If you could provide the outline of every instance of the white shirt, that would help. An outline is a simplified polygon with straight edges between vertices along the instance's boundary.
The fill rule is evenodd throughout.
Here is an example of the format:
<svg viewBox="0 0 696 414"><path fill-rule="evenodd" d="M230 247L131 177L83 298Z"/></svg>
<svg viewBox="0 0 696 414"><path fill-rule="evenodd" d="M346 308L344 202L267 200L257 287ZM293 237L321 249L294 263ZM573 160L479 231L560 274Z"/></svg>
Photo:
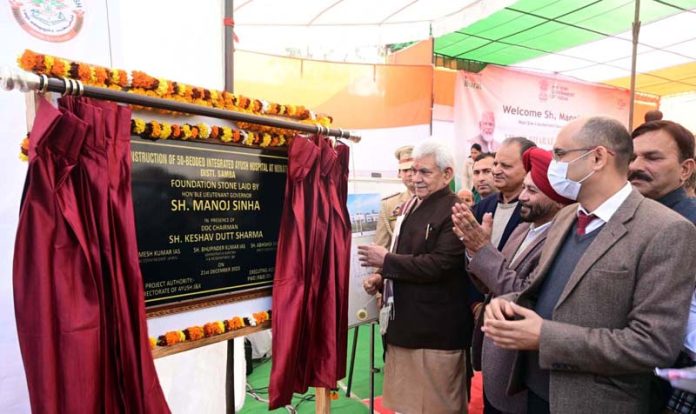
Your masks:
<svg viewBox="0 0 696 414"><path fill-rule="evenodd" d="M623 203L628 197L632 191L632 185L627 181L626 184L618 191L604 202L592 212L589 212L580 205L578 207L578 213L581 211L588 215L593 214L596 218L588 224L585 233L589 233L597 229L609 221Z"/></svg>
<svg viewBox="0 0 696 414"><path fill-rule="evenodd" d="M685 347L691 358L696 360L696 292L694 292L690 306L690 310L684 342Z"/></svg>

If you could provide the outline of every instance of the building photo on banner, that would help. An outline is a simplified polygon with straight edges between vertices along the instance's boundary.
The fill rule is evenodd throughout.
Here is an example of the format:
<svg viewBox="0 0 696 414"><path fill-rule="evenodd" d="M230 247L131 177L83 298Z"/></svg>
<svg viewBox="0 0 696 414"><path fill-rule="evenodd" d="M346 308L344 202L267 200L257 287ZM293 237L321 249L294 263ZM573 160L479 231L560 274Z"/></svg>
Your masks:
<svg viewBox="0 0 696 414"><path fill-rule="evenodd" d="M679 212L692 208L687 194L696 125L696 0L559 2L543 0L398 0L367 5L363 0L326 1L220 0L193 5L185 0L83 2L7 0L0 7L0 77L0 122L4 127L0 199L0 414L105 412L174 413L359 413L430 412L418 407L442 405L443 412L481 413L495 408L498 391L483 379L481 350L505 343L496 330L507 322L488 312L512 296L493 297L485 278L473 273L510 256L508 273L531 266L521 254L541 234L561 250L539 250L546 274L559 271L548 257L571 259L556 224L542 228L542 219L569 195L602 220L596 241L621 233L607 253L616 284L652 309L654 296L642 295L641 273L653 257L673 265L654 244L649 257L613 254L635 236L622 206L613 218L584 193L614 183L607 159L627 160L631 183L619 195L631 205L641 193ZM548 282L515 281L522 307L504 308L522 318L546 317L527 362L559 386L550 390L508 368L512 392L523 386L526 404L544 403L551 413L584 404L558 374L573 377L576 364L607 383L626 383L626 389L661 374L665 393L659 401L646 391L641 398L665 412L692 412L681 406L694 397L691 319L682 345L684 312L664 308L670 319L632 345L596 348L592 361L564 360L548 329L584 344L595 330L636 333L631 311L605 326L600 304L593 320L569 317L564 306L586 304L572 292L608 284L592 266L584 275L570 274L555 312L546 315L537 293L548 295ZM492 156L489 184L519 180L514 215L523 223L504 239L522 242L517 253L502 242L499 253L488 240L503 230L484 215L474 158L481 153L494 153L509 144L541 148L515 159L512 174ZM577 130L627 139L634 130L632 155L607 142L580 145ZM691 241L692 232L672 223L676 218L658 211L654 223L665 223L665 232ZM675 333L659 358L645 355L668 328ZM434 403L433 390L443 385L444 364L456 375L443 398ZM597 395L595 408L607 403L606 383L587 385ZM603 287L599 296L623 307L625 295ZM671 140L663 165L649 158L670 135ZM441 332L453 318L455 307L466 332ZM594 237L572 239L591 255ZM656 195L650 188L672 188L670 179L680 185L672 193ZM455 191L473 210L452 207L456 200ZM620 405L638 401L620 392ZM667 123L646 123L651 114ZM446 359L431 350L453 351ZM562 211L564 224L576 222ZM506 206L498 202L498 221ZM566 355L584 356L568 347ZM566 164L564 177L553 177ZM686 303L685 292L673 300Z"/></svg>

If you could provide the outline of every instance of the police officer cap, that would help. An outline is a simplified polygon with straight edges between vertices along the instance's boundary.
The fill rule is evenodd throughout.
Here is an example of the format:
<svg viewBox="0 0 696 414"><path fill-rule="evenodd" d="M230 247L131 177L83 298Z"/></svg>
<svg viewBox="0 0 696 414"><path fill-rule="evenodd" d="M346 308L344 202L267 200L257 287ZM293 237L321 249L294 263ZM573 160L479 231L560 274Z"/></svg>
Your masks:
<svg viewBox="0 0 696 414"><path fill-rule="evenodd" d="M410 145L398 148L395 152L395 156L398 161L399 159L399 169L408 169L412 167L413 161L412 154L414 147Z"/></svg>

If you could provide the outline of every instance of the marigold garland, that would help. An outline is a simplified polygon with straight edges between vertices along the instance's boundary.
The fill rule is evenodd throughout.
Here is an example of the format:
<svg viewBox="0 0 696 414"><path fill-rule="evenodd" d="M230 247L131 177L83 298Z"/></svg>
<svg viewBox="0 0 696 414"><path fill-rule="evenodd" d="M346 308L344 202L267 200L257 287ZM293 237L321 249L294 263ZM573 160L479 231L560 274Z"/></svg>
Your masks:
<svg viewBox="0 0 696 414"><path fill-rule="evenodd" d="M67 77L79 80L88 85L116 89L132 93L240 112L287 117L312 125L330 126L332 118L326 115L316 114L301 105L287 105L269 102L227 92L203 88L151 76L141 71L131 71L130 81L127 72L119 69L112 69L80 62L74 62L58 57L37 53L27 49L18 59L19 66L25 70L57 77ZM256 132L281 133L275 128L256 125ZM132 105L136 109L153 109ZM158 110L165 113L175 113L171 111ZM240 126L240 128L250 130L250 128Z"/></svg>
<svg viewBox="0 0 696 414"><path fill-rule="evenodd" d="M21 68L39 74L43 74L56 77L68 77L82 81L84 84L115 89L123 90L129 86L128 75L125 71L118 69L111 69L99 66L76 62L72 62L66 59L36 53L26 49L23 54L18 58L18 63Z"/></svg>
<svg viewBox="0 0 696 414"><path fill-rule="evenodd" d="M151 349L154 349L158 346L162 347L171 346L179 343L196 341L205 338L248 327L259 325L271 319L271 310L252 313L251 317L241 317L237 316L223 321L216 321L207 323L202 326L195 326L189 327L183 330L170 331L156 338L150 336L149 340Z"/></svg>
<svg viewBox="0 0 696 414"><path fill-rule="evenodd" d="M218 126L210 126L204 123L199 123L195 125L187 124L174 124L152 120L147 122L139 118L132 118L131 123L131 133L150 140L162 140L173 139L177 140L216 139L226 143L242 143L247 146L272 147L282 147L287 146L292 138L283 134L267 133L257 133ZM21 142L19 158L23 161L28 161L29 147L29 132Z"/></svg>
<svg viewBox="0 0 696 414"><path fill-rule="evenodd" d="M154 120L147 122L139 118L135 118L131 120L131 132L143 138L155 140L160 139L176 139L185 140L218 139L223 142L243 143L244 145L266 147L282 147L287 145L289 137L284 134L270 133L262 133L233 129L229 127L215 126L211 126L205 123L199 123L194 125L188 124L171 124Z"/></svg>

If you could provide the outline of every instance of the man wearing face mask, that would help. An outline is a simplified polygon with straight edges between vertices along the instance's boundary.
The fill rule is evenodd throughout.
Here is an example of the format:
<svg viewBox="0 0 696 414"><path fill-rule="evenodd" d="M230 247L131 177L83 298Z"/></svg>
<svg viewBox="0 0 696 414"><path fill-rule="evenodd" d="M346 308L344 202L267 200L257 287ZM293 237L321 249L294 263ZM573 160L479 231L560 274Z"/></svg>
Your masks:
<svg viewBox="0 0 696 414"><path fill-rule="evenodd" d="M554 145L554 158L548 170L549 182L557 193L580 203L565 208L558 214L548 234L534 280L521 292L502 296L492 300L485 310L484 332L498 347L519 351L508 389L510 393L528 389L528 413L556 412L561 413L648 413L656 392L651 386L654 367L670 366L679 353L695 278L692 270L696 265L696 257L690 250L696 243L696 228L681 216L634 190L626 179L633 148L630 136L621 122L605 117L577 118L561 130Z"/></svg>

